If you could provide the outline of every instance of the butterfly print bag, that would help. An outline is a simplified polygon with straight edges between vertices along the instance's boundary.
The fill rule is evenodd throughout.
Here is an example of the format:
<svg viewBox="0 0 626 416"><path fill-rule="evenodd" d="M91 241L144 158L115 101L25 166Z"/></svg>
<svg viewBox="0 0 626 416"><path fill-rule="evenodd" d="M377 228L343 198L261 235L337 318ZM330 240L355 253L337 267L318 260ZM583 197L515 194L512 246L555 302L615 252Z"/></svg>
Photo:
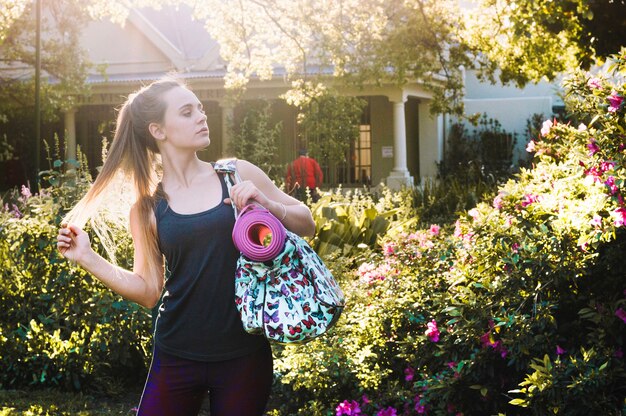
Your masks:
<svg viewBox="0 0 626 416"><path fill-rule="evenodd" d="M252 209L244 208L238 213L234 208L237 219L233 232L233 240L242 253L238 259L235 280L235 301L245 330L250 333L265 335L270 341L283 344L307 342L323 334L336 323L345 305L343 293L331 273L320 258L304 239L283 227L282 223L264 208L256 206ZM262 229L272 229L272 237L277 236L284 242L277 251L274 240L271 244L278 254L262 261L254 260L245 255L249 251L241 249L244 239L248 245ZM239 180L234 160L216 161L215 170L224 175L228 189ZM262 242L256 241L258 249Z"/></svg>

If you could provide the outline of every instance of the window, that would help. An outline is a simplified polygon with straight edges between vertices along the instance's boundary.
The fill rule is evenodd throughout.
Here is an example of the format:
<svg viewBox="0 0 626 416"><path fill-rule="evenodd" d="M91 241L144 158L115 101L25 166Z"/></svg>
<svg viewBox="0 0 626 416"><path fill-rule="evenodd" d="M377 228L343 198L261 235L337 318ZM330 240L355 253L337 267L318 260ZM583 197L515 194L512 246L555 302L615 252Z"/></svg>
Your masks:
<svg viewBox="0 0 626 416"><path fill-rule="evenodd" d="M338 167L338 177L341 183L348 185L362 185L371 186L372 164L372 139L370 118L369 103L364 109L359 130L359 137L351 144L346 157L346 162L342 165Z"/></svg>

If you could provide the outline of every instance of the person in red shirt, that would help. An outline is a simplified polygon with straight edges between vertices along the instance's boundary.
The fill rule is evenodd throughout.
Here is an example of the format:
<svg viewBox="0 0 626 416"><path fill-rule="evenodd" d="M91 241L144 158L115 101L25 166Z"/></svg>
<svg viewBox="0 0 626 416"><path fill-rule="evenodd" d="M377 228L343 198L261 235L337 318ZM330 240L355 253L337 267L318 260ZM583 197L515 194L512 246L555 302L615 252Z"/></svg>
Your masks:
<svg viewBox="0 0 626 416"><path fill-rule="evenodd" d="M316 189L321 185L323 178L323 174L321 169L316 160L308 156L308 152L304 149L299 150L299 157L287 166L286 187L288 193L302 201L306 198L306 188L309 188L313 202L315 202L319 199L319 195Z"/></svg>

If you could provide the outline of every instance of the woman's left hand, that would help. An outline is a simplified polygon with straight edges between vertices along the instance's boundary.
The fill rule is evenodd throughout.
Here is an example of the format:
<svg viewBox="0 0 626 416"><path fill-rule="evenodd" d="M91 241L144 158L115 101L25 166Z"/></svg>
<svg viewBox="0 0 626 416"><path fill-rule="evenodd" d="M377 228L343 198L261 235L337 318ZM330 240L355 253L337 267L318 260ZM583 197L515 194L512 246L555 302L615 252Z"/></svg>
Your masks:
<svg viewBox="0 0 626 416"><path fill-rule="evenodd" d="M239 210L252 203L256 203L262 206L267 206L270 202L266 195L258 189L256 185L251 180L245 180L234 185L231 189L230 198L224 201L227 202L234 203Z"/></svg>

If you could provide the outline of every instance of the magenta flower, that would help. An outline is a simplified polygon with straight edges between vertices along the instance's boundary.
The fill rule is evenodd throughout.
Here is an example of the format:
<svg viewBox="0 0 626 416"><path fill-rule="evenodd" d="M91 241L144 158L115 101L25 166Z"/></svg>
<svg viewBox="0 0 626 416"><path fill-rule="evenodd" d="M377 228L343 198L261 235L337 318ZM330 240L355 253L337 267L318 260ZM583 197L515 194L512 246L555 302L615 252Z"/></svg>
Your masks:
<svg viewBox="0 0 626 416"><path fill-rule="evenodd" d="M613 162L602 162L600 165L600 170L603 172L607 172L613 170L615 166L615 163Z"/></svg>
<svg viewBox="0 0 626 416"><path fill-rule="evenodd" d="M362 397L362 402L363 404L367 404L371 403L371 402L368 397L364 394Z"/></svg>
<svg viewBox="0 0 626 416"><path fill-rule="evenodd" d="M405 381L412 381L414 378L414 369L410 367L407 367L404 371L405 377Z"/></svg>
<svg viewBox="0 0 626 416"><path fill-rule="evenodd" d="M589 149L589 154L590 156L594 156L600 149L598 145L597 144L596 140L592 138L590 142L587 145L588 151Z"/></svg>
<svg viewBox="0 0 626 416"><path fill-rule="evenodd" d="M562 348L558 345L556 347L556 354L559 355L563 355L566 351L566 350Z"/></svg>
<svg viewBox="0 0 626 416"><path fill-rule="evenodd" d="M434 319L430 321L432 322L427 323L427 330L425 331L425 335L433 342L437 342L439 341L440 333L436 322Z"/></svg>
<svg viewBox="0 0 626 416"><path fill-rule="evenodd" d="M553 123L551 120L547 120L543 122L542 127L540 131L542 136L544 137L548 135L550 131L554 124Z"/></svg>
<svg viewBox="0 0 626 416"><path fill-rule="evenodd" d="M526 151L530 153L532 153L536 151L536 143L534 140L530 140L527 145L526 147Z"/></svg>
<svg viewBox="0 0 626 416"><path fill-rule="evenodd" d="M415 411L419 414L425 414L426 412L426 406L424 403L423 405L421 399L419 396L415 398L416 402L415 407Z"/></svg>
<svg viewBox="0 0 626 416"><path fill-rule="evenodd" d="M489 331L483 334L480 338L481 343L484 348L491 348L500 353L501 357L504 358L508 355L508 350L504 346L501 340L495 340L492 336L491 329ZM490 328L493 328L492 322L490 322Z"/></svg>
<svg viewBox="0 0 626 416"><path fill-rule="evenodd" d="M433 224L430 226L430 233L435 236L438 235L439 235L440 229L439 225Z"/></svg>
<svg viewBox="0 0 626 416"><path fill-rule="evenodd" d="M532 204L538 201L538 196L531 194L525 194L523 198L521 204L522 207L527 207Z"/></svg>
<svg viewBox="0 0 626 416"><path fill-rule="evenodd" d="M353 400L351 401L345 400L337 406L336 411L336 416L340 416L344 415L351 416L362 415L361 410L358 403Z"/></svg>
<svg viewBox="0 0 626 416"><path fill-rule="evenodd" d="M618 187L615 183L615 179L613 176L609 176L605 182L603 183L609 188L611 195L615 195L618 191Z"/></svg>
<svg viewBox="0 0 626 416"><path fill-rule="evenodd" d="M609 112L613 113L617 112L620 108L624 100L625 99L616 92L617 91L612 91L611 95L608 97L609 105L610 103L608 110Z"/></svg>
<svg viewBox="0 0 626 416"><path fill-rule="evenodd" d="M592 176L594 180L594 182L598 182L601 181L602 172L596 167L595 166L588 169L584 172L586 176Z"/></svg>
<svg viewBox="0 0 626 416"><path fill-rule="evenodd" d="M616 316L626 323L626 311L622 308L621 307L616 310L615 315Z"/></svg>
<svg viewBox="0 0 626 416"><path fill-rule="evenodd" d="M600 89L601 87L601 81L599 78L593 77L588 80L587 85L590 89Z"/></svg>
<svg viewBox="0 0 626 416"><path fill-rule="evenodd" d="M397 412L395 408L391 407L387 407L387 408L379 410L376 414L376 416L397 416Z"/></svg>

